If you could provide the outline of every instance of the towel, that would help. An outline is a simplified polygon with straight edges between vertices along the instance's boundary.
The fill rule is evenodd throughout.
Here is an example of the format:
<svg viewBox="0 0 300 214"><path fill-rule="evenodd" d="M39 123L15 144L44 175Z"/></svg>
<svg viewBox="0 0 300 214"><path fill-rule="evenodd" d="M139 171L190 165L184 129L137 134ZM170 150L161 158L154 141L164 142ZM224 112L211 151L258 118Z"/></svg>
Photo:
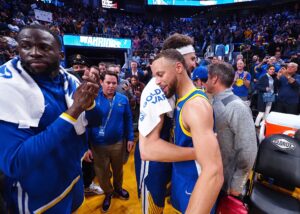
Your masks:
<svg viewBox="0 0 300 214"><path fill-rule="evenodd" d="M19 57L17 57L0 66L0 101L1 105L0 116L0 120L17 124L19 124L19 128L38 127L39 122L45 110L45 101L42 92L37 84L27 72L22 67ZM61 66L59 72L64 76L64 88L66 103L69 108L73 102L72 96L80 82L72 74L67 73ZM79 117L74 125L77 134L80 135L85 132L85 128L88 122L85 118L85 113L83 112Z"/></svg>
<svg viewBox="0 0 300 214"><path fill-rule="evenodd" d="M140 114L138 127L139 131L143 136L147 136L158 124L160 121L160 115L167 113L169 113L169 116L172 117L172 112L174 108L175 104L175 98L173 97L169 99L167 99L164 93L161 89L155 82L155 78L152 78L146 86L143 91L141 95L140 108Z"/></svg>

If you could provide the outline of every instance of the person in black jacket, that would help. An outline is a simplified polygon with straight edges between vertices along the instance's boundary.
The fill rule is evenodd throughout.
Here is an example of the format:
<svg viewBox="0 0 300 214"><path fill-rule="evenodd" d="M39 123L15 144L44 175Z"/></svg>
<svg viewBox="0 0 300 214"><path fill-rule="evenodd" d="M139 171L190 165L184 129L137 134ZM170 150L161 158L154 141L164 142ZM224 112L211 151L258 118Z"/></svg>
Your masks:
<svg viewBox="0 0 300 214"><path fill-rule="evenodd" d="M276 78L274 78L275 70L275 66L273 65L269 65L267 71L267 73L260 78L256 86L256 87L258 91L258 95L257 108L259 112L255 121L255 126L258 127L259 127L261 120L266 118L270 111L272 106L272 102L264 102L263 98L263 94L267 92L271 92L271 93L275 94L276 90L274 82L276 81Z"/></svg>

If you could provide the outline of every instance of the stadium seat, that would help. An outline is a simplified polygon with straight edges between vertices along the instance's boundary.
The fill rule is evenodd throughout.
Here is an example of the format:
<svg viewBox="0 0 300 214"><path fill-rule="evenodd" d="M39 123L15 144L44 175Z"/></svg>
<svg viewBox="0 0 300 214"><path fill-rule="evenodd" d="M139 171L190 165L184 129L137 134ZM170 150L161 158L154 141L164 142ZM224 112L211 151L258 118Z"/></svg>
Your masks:
<svg viewBox="0 0 300 214"><path fill-rule="evenodd" d="M265 213L280 214L293 214L300 213L300 201L289 194L297 187L300 187L300 142L289 136L281 134L273 135L263 140L260 145L254 169L254 179L251 186L252 190L250 194L249 207L249 214L261 214Z"/></svg>

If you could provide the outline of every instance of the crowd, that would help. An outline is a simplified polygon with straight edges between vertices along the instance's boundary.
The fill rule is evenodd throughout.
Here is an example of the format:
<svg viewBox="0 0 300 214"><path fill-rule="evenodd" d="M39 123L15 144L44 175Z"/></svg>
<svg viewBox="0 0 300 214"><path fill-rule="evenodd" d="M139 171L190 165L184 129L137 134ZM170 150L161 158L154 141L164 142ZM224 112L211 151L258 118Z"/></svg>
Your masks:
<svg viewBox="0 0 300 214"><path fill-rule="evenodd" d="M8 58L13 57L15 53L14 49L16 45L15 35L25 24L40 23L47 26L60 35L69 34L93 35L116 38L128 38L132 39L133 43L132 49L139 54L138 64L147 63L151 53L157 53L157 50L161 48L163 40L168 36L176 32L194 37L196 53L200 56L204 56L207 51L215 52L209 47L219 44L237 44L237 51L241 51L247 56L245 60L249 60L249 52L258 55L263 58L265 54L274 55L277 48L280 48L283 59L289 58L298 51L300 47L299 28L299 11L293 8L283 9L266 10L259 13L252 11L246 16L232 14L224 17L206 17L194 18L190 20L171 17L162 19L158 17L146 17L142 15L108 11L100 8L86 8L81 5L77 5L57 7L53 5L34 1L1 1L0 9L1 13L0 26L1 38L2 64ZM53 16L53 23L40 21L35 19L33 9L30 5L34 3L38 9L52 12ZM221 52L220 56L226 55Z"/></svg>
<svg viewBox="0 0 300 214"><path fill-rule="evenodd" d="M110 207L113 196L128 200L131 194L123 188L123 166L129 153L134 147L134 132L149 113L139 111L152 103L159 118L148 134L140 134L140 162L155 166L153 172L149 171L141 181L142 185L138 189L142 200L149 201L142 204L143 210L151 201L153 209L163 211L165 195L158 195L167 190L158 183L172 181L171 199L173 207L182 212L213 212L217 198L227 194L238 197L242 195L245 183L256 156L257 147L255 126L259 127L271 110L298 115L300 111L299 106L300 76L299 72L300 54L299 11L268 11L262 15L256 14L246 17L220 18L187 21L179 19L161 20L155 18L147 19L138 15L125 15L118 12L113 14L101 9L92 10L78 5L66 8L35 2L36 7L53 13L52 24L35 20L31 1L15 1L7 2L0 0L1 62L0 72L1 88L0 103L4 108L0 116L0 139L7 139L0 148L0 168L6 176L9 208L11 212L34 212L73 213L83 201L83 196L78 197L84 188L86 193L106 194L101 209L106 212ZM67 69L60 66L61 37L64 33L132 38L134 55L130 57L129 68L110 63L101 62L97 65L89 65L86 57L79 54L74 55L71 61L72 67ZM173 119L167 117L161 105L176 95L178 100ZM225 50L225 44L240 44L239 53L231 58ZM170 143L170 135L163 137L171 127L171 120L175 121L174 144ZM165 180L156 181L157 170L164 168L168 174ZM37 188L32 188L36 183L42 186L42 196ZM96 175L100 186L92 183ZM148 89L153 82L153 75L156 79L153 88ZM179 194L186 187L186 195ZM51 176L46 176L46 171L51 171ZM161 162L173 162L163 166ZM81 159L84 163L81 171ZM142 175L138 169L136 175ZM149 96L142 96L150 91ZM16 107L23 106L22 111ZM147 213L152 211L142 210Z"/></svg>

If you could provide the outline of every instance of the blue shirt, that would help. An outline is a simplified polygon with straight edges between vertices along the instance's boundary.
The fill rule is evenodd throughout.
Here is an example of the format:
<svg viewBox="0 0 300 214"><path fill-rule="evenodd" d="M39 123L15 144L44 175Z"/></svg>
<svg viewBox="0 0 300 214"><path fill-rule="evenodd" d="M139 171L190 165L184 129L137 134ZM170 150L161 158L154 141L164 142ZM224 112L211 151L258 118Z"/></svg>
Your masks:
<svg viewBox="0 0 300 214"><path fill-rule="evenodd" d="M278 89L278 101L283 103L290 104L298 104L299 102L300 83L300 75L296 74L292 76L294 77L296 81L294 83L290 84L285 76L283 76L276 82Z"/></svg>
<svg viewBox="0 0 300 214"><path fill-rule="evenodd" d="M101 90L97 98L97 103L101 108L100 112L102 120L101 126L104 130L104 137L100 133L100 127L94 128L91 129L91 140L93 144L102 145L107 145L114 144L125 139L129 141L133 141L134 139L133 124L132 119L132 115L129 103L127 97L117 92L112 101L106 98ZM109 116L110 109L112 109L111 111L110 118Z"/></svg>
<svg viewBox="0 0 300 214"><path fill-rule="evenodd" d="M17 124L0 121L0 139L2 139L0 145L0 168L7 177L6 193L8 202L12 205L12 213L18 213L20 208L25 212L32 213L37 210L44 211L48 213L70 213L79 207L83 200L83 191L81 163L81 159L87 148L86 139L86 134L81 135L77 135L73 125L66 115L62 114L67 108L64 95L62 75L58 75L53 79L46 77L33 77L42 91L45 101L45 110L40 120L38 127L34 128L19 128ZM86 113L88 118L92 118L94 121L88 120L95 124L99 123L98 109L96 108Z"/></svg>
<svg viewBox="0 0 300 214"><path fill-rule="evenodd" d="M233 91L234 94L240 97L247 97L248 95L248 89L244 84L244 79L245 73L244 71L240 73L236 82L232 87ZM249 73L247 73L246 80L251 81L251 74Z"/></svg>

